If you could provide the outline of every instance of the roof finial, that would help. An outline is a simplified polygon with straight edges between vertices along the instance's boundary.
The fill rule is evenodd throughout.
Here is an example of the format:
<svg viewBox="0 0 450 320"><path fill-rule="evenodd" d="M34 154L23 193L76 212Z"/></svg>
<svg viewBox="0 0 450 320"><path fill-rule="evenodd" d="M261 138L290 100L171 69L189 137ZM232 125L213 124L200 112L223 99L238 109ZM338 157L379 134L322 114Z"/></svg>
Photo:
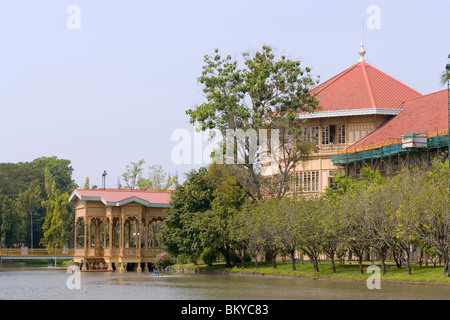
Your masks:
<svg viewBox="0 0 450 320"><path fill-rule="evenodd" d="M361 56L359 60L359 62L363 62L365 61L364 56L366 52L364 48L363 39L363 26L364 20L362 20L361 23L361 43L359 51L359 55Z"/></svg>

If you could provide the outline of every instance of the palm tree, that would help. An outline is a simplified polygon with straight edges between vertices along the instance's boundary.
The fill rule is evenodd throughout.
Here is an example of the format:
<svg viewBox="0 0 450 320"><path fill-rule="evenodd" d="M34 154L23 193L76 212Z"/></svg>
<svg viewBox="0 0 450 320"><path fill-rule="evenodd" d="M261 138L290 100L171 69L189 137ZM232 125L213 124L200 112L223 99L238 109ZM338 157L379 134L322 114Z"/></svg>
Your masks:
<svg viewBox="0 0 450 320"><path fill-rule="evenodd" d="M446 66L446 70L441 74L441 83L444 87L450 80L450 66L449 62ZM450 53L448 56L448 59L450 59Z"/></svg>
<svg viewBox="0 0 450 320"><path fill-rule="evenodd" d="M450 70L446 69L448 70L446 70L441 74L440 81L443 86L445 86L448 82L450 79ZM446 65L449 66L450 66L450 65Z"/></svg>

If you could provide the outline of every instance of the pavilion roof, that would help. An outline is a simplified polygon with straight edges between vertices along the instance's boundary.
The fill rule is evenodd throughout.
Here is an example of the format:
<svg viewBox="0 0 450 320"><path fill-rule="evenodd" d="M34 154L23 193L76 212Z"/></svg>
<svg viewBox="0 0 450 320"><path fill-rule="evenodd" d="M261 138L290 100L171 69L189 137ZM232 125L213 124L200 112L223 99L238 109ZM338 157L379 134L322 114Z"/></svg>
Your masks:
<svg viewBox="0 0 450 320"><path fill-rule="evenodd" d="M121 206L128 203L135 202L139 203L148 207L169 207L170 197L172 190L169 190L164 192L121 189L98 189L100 190L75 189L72 193L69 199L69 202L76 197L81 200L90 201L100 201L109 206Z"/></svg>

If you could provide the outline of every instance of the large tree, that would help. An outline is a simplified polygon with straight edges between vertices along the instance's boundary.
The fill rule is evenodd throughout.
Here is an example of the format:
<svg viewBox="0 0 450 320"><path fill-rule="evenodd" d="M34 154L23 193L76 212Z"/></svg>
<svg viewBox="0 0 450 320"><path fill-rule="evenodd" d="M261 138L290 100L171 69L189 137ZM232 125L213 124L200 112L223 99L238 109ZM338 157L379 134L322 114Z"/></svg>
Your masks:
<svg viewBox="0 0 450 320"><path fill-rule="evenodd" d="M450 198L449 181L450 177L449 160L445 162L435 161L430 171L426 173L421 181L421 193L416 195L415 200L411 206L411 211L416 220L418 218L417 229L418 236L438 253L444 262L444 276L449 278L450 266Z"/></svg>
<svg viewBox="0 0 450 320"><path fill-rule="evenodd" d="M228 172L227 167L213 164L208 168L202 168L197 171L191 171L183 184L177 186L171 197L171 208L166 211L167 218L164 222L160 238L168 251L175 255L183 254L196 258L205 248L212 248L221 253L226 260L227 266L231 266L231 254L236 245L231 233L231 222L239 210L241 205L246 201L246 194L237 183L236 178Z"/></svg>
<svg viewBox="0 0 450 320"><path fill-rule="evenodd" d="M43 201L50 200L51 196L46 190L45 183L46 172L51 175L54 182L54 189L63 194L71 192L76 185L72 178L73 169L71 166L71 161L66 159L59 159L55 156L51 157L43 157L35 159L30 162L10 163L0 163L0 193L3 199L3 210L0 210L1 231L1 235L5 240L7 246L22 244L31 245L31 234L33 234L33 246L38 245L39 241L44 235L43 227L47 211ZM67 205L67 217L63 218L68 222L64 226L69 233L72 228L70 222L73 215L73 211L70 205ZM66 240L71 238L68 233L63 239ZM33 221L31 226L31 218Z"/></svg>
<svg viewBox="0 0 450 320"><path fill-rule="evenodd" d="M122 175L123 178L126 184L129 189L133 190L138 187L139 183L139 182L142 178L143 166L146 160L142 159L137 162L132 162L128 165L126 166L126 170Z"/></svg>
<svg viewBox="0 0 450 320"><path fill-rule="evenodd" d="M0 235L3 239L4 244L7 248L19 243L22 240L25 233L24 227L24 223L25 217L17 210L17 206L15 201L4 195L0 194Z"/></svg>
<svg viewBox="0 0 450 320"><path fill-rule="evenodd" d="M161 231L159 234L159 239L169 253L175 256L183 254L195 259L200 255L203 250L203 245L201 236L201 219L207 211L212 209L211 205L213 198L213 191L207 178L207 168L201 168L198 170L192 170L186 174L186 180L181 184L172 192L170 201L171 207L165 211L166 215Z"/></svg>
<svg viewBox="0 0 450 320"><path fill-rule="evenodd" d="M190 116L190 122L201 130L218 129L224 137L223 152L232 163L236 165L236 171L240 174L251 197L259 200L263 198L264 193L279 197L285 193L290 174L299 162L306 159L315 145L300 138L302 122L298 120L298 113L314 111L318 106L318 101L308 92L319 81L312 77L310 68L301 66L301 61L288 59L283 55L277 55L270 46L264 46L258 52L243 54L244 67L240 68L237 61L229 55L222 57L217 48L212 55L205 55L204 59L205 63L202 74L198 79L203 91L206 101L185 112ZM266 162L270 158L263 159L263 153L268 149L272 150L273 178L263 181L261 173L261 161Z"/></svg>
<svg viewBox="0 0 450 320"><path fill-rule="evenodd" d="M45 169L45 185L46 199L41 203L46 209L45 219L42 227L44 235L40 242L40 243L48 248L54 248L58 247L62 248L73 236L73 223L74 219L73 208L68 202L69 195L67 192L63 192L56 188L56 181L53 177L48 169Z"/></svg>

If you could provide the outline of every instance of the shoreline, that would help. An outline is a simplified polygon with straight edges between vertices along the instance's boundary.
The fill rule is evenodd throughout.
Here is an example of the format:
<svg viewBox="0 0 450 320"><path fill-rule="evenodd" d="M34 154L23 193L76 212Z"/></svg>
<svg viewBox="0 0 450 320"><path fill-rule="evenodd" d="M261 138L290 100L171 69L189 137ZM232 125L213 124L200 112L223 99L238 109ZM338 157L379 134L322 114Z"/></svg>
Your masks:
<svg viewBox="0 0 450 320"><path fill-rule="evenodd" d="M178 273L203 274L216 274L233 275L256 276L272 277L285 278L293 278L304 279L336 281L351 282L366 282L371 274L367 274L367 279L349 278L342 278L322 276L311 276L302 274L296 275L289 274L271 273L264 272L244 271L220 270L214 270L208 269L212 267L203 267L199 266L191 267L181 267L178 265L170 267L178 272ZM407 284L425 285L440 286L449 286L450 288L450 283L426 281L413 281L383 279L379 280L386 283Z"/></svg>
<svg viewBox="0 0 450 320"><path fill-rule="evenodd" d="M183 265L177 264L169 267L169 273L171 269L180 274L213 274L255 276L259 276L281 278L291 278L334 281L349 282L366 282L371 275L370 273L365 274L366 278L336 277L332 277L325 275L317 275L297 274L282 274L281 271L275 272L266 272L262 269L258 272L253 271L251 268L245 269L235 269L238 267L233 267L234 270L225 269L225 268L219 265L210 266L196 265L189 265L191 264ZM381 278L380 281L387 283L407 284L426 285L450 287L450 282L428 281L403 280L387 279ZM20 262L4 265L2 267L19 267L17 268L24 267L35 268L45 270L65 270L66 266L50 267L40 264L31 264Z"/></svg>

